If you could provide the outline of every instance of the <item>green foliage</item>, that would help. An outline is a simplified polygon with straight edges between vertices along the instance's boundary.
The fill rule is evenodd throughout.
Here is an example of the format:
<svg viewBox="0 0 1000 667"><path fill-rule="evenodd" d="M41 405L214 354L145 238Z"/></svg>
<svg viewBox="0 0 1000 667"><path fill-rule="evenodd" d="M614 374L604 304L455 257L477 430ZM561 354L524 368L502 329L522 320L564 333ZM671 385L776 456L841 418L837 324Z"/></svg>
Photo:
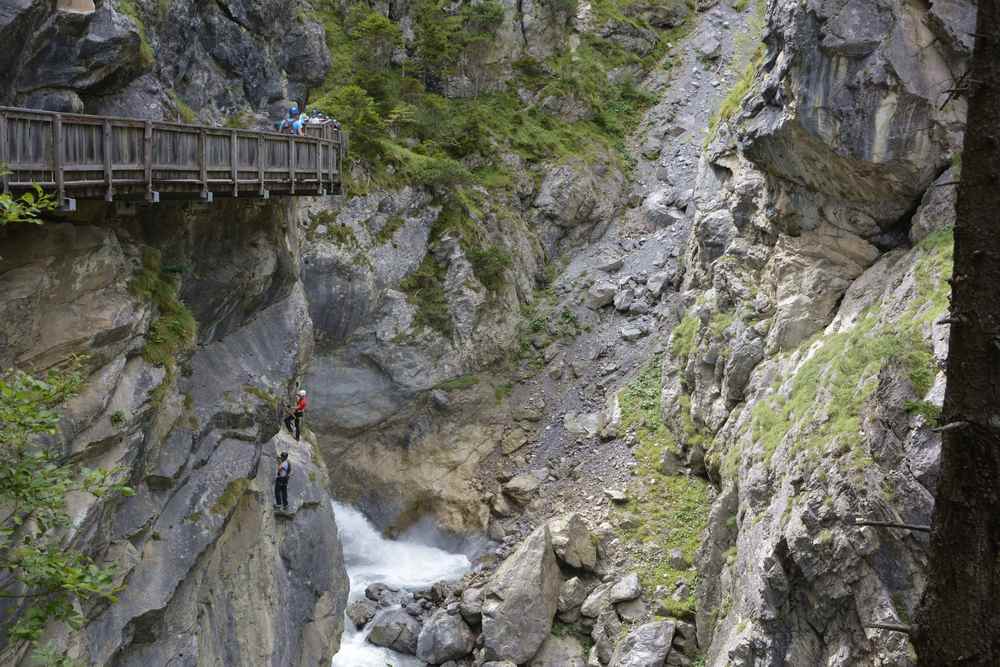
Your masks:
<svg viewBox="0 0 1000 667"><path fill-rule="evenodd" d="M211 511L215 514L221 516L227 516L240 500L250 485L250 480L243 478L237 478L229 482L223 492L212 506Z"/></svg>
<svg viewBox="0 0 1000 667"><path fill-rule="evenodd" d="M503 383L495 386L495 397L498 403L501 402L510 396L513 390L513 385L510 383Z"/></svg>
<svg viewBox="0 0 1000 667"><path fill-rule="evenodd" d="M405 219L401 216L397 215L392 215L379 230L375 237L377 244L383 244L389 242L393 238L395 234L405 223Z"/></svg>
<svg viewBox="0 0 1000 667"><path fill-rule="evenodd" d="M674 329L671 335L670 344L670 352L679 362L682 366L686 365L687 360L694 349L697 338L701 328L701 320L692 314L686 314L682 320Z"/></svg>
<svg viewBox="0 0 1000 667"><path fill-rule="evenodd" d="M706 147L714 139L720 125L732 119L753 84L754 79L764 60L765 46L761 40L766 22L765 12L766 6L764 0L756 0L755 14L749 23L747 32L737 38L735 58L745 60L746 64L740 76L730 89L717 110L710 118L705 143ZM742 2L744 7L749 0Z"/></svg>
<svg viewBox="0 0 1000 667"><path fill-rule="evenodd" d="M323 237L341 246L350 249L356 249L360 244L351 226L337 222L337 216L335 212L326 210L310 215L308 236L312 239L320 226L326 227Z"/></svg>
<svg viewBox="0 0 1000 667"><path fill-rule="evenodd" d="M941 407L927 401L919 400L910 400L905 403L904 407L907 413L922 416L928 424L935 425L939 422L942 412Z"/></svg>
<svg viewBox="0 0 1000 667"><path fill-rule="evenodd" d="M625 510L636 518L634 526L623 531L632 543L655 544L662 555L674 549L680 549L688 561L692 563L707 524L710 505L709 484L699 477L664 475L660 463L665 449L677 449L676 439L661 418L660 360L657 356L619 396L623 428L634 430L638 442L633 451L637 460L636 479L651 483L635 485ZM642 564L639 572L644 588L651 591L662 585L671 591L681 580L693 587L695 574L693 570L676 570L664 557L662 561ZM692 596L679 602L667 597L659 603L668 608L671 615L686 618L694 614L695 600Z"/></svg>
<svg viewBox="0 0 1000 667"><path fill-rule="evenodd" d="M196 112L173 90L169 90L168 94L176 110L180 117L181 122L189 124L194 124L198 118Z"/></svg>
<svg viewBox="0 0 1000 667"><path fill-rule="evenodd" d="M335 87L317 100L315 105L337 119L350 133L350 150L367 159L374 159L380 155L381 139L386 127L375 101L362 87L354 84L348 84Z"/></svg>
<svg viewBox="0 0 1000 667"><path fill-rule="evenodd" d="M13 641L36 641L49 621L61 621L79 630L85 620L76 605L78 600L101 599L113 602L118 589L114 582L114 569L97 566L89 556L66 543L72 522L67 510L67 495L83 493L99 496L116 493L132 495L131 489L114 481L120 470L103 470L81 467L42 444L42 439L57 435L59 422L58 406L77 393L82 383L81 360L75 359L63 370L51 370L43 377L36 377L15 369L0 374L0 500L5 516L0 523L0 595L17 605L18 620L6 630Z"/></svg>
<svg viewBox="0 0 1000 667"><path fill-rule="evenodd" d="M500 247L491 245L484 247L472 246L466 249L466 255L478 280L491 292L497 292L502 285L505 273L512 263L511 255Z"/></svg>
<svg viewBox="0 0 1000 667"><path fill-rule="evenodd" d="M400 288L407 296L407 301L416 307L414 322L416 326L428 328L445 336L452 336L453 326L443 285L447 268L436 261L432 254L428 253L418 268L400 282Z"/></svg>
<svg viewBox="0 0 1000 667"><path fill-rule="evenodd" d="M632 79L609 78L608 73L626 64L648 70L658 62L673 34L665 32L654 52L643 60L609 40L587 34L573 53L558 54L544 62L526 60L516 65L514 80L498 88L485 86L497 80L494 74L497 31L503 25L504 5L497 0L455 4L444 0L415 0L409 7L414 38L407 46L407 62L396 65L391 56L401 46L399 26L363 2L314 1L314 17L324 25L333 62L330 75L318 93L315 105L339 119L351 134L350 155L362 165L375 183L389 186L405 183L452 187L475 181L489 187L509 188L514 174L501 156L511 150L532 163L590 156L604 149L617 149L623 163L629 160L624 139L653 101ZM570 100L590 116L585 120L571 123L549 109L523 103L517 92L526 90L539 98ZM629 0L601 0L609 19L634 25L652 33L658 32L643 21L626 17L623 7ZM576 0L557 0L539 7L554 24L565 23L575 10ZM464 80L471 88L471 97L444 97L446 80ZM462 161L477 155L475 174L469 172Z"/></svg>
<svg viewBox="0 0 1000 667"><path fill-rule="evenodd" d="M252 115L246 112L238 112L230 116L225 120L224 127L232 129L251 129L254 125L254 119Z"/></svg>
<svg viewBox="0 0 1000 667"><path fill-rule="evenodd" d="M448 380L439 384L437 388L441 389L448 392L466 389L478 385L480 381L479 377L473 374L469 374Z"/></svg>
<svg viewBox="0 0 1000 667"><path fill-rule="evenodd" d="M41 224L41 215L48 211L54 210L58 206L58 202L36 185L33 192L27 192L18 197L8 194L0 194L0 227L14 223L22 223ZM7 171L0 166L0 174Z"/></svg>
<svg viewBox="0 0 1000 667"><path fill-rule="evenodd" d="M717 339L721 338L726 329L728 329L735 319L733 313L723 312L720 311L713 314L709 322L708 328L710 333L713 338Z"/></svg>
<svg viewBox="0 0 1000 667"><path fill-rule="evenodd" d="M148 37L145 24L141 17L134 0L117 0L117 8L123 13L130 18L137 28L140 39L139 64L142 69L147 69L153 66L155 62L155 57L151 46Z"/></svg>
<svg viewBox="0 0 1000 667"><path fill-rule="evenodd" d="M136 297L152 302L158 309L158 318L151 323L143 353L144 359L150 363L173 369L179 354L193 348L197 333L197 325L191 312L178 298L177 287L174 277L162 270L160 253L155 248L144 248L141 271L130 282L130 290Z"/></svg>
<svg viewBox="0 0 1000 667"><path fill-rule="evenodd" d="M806 450L851 454L856 467L864 464L867 458L863 446L860 421L862 407L876 389L879 371L889 363L897 364L906 372L916 394L922 397L928 392L938 371L926 333L930 326L947 311L949 287L947 281L952 271L953 254L950 229L930 236L921 243L919 257L915 266L916 292L907 309L896 321L883 322L871 308L850 329L807 342L804 349L812 348L810 356L784 384L784 390L756 403L752 411L752 432L754 440L762 444L765 461L769 461L793 428L797 431L795 442L789 445L791 454ZM920 401L907 404L907 410L930 413Z"/></svg>

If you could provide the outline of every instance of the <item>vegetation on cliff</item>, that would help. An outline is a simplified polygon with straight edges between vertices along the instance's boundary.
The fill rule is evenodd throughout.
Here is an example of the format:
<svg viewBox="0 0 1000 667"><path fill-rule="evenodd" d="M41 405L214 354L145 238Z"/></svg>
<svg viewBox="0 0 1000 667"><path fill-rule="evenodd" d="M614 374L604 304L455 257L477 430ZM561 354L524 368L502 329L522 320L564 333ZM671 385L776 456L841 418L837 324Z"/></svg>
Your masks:
<svg viewBox="0 0 1000 667"><path fill-rule="evenodd" d="M60 417L57 407L77 393L83 381L77 359L68 368L50 371L42 378L15 369L0 376L0 503L5 515L0 522L0 594L4 617L18 620L4 629L8 639L15 642L38 640L49 621L61 621L78 630L85 621L80 602L90 598L114 602L117 588L113 568L100 566L87 554L67 544L67 535L73 528L67 499L71 495L102 496L111 493L132 494L129 488L115 481L117 471L81 468L44 441L57 435Z"/></svg>

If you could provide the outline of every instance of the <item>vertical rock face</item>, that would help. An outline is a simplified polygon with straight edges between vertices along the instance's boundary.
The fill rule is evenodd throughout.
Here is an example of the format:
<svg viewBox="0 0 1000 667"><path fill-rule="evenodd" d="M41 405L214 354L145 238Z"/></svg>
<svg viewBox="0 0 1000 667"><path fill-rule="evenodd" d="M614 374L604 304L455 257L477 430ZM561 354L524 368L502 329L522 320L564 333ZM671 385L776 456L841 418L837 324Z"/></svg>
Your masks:
<svg viewBox="0 0 1000 667"><path fill-rule="evenodd" d="M913 664L905 635L864 629L872 622L907 623L923 588L927 544L920 536L853 526L855 516L929 523L940 440L930 430L945 387L940 365L947 353L947 301L954 205L944 175L959 149L965 101L948 95L965 70L968 47L957 35L975 22L972 2L933 3L933 8L892 0L872 1L767 2L766 53L739 110L709 143L701 163L684 288L691 291L685 322L695 341L689 347L673 346L664 363L664 416L683 434L687 423L709 434L708 474L720 487L698 560L698 639L712 665L793 664L861 665L876 660Z"/></svg>
<svg viewBox="0 0 1000 667"><path fill-rule="evenodd" d="M5 230L0 268L0 302L3 363L30 369L50 368L74 354L84 354L87 382L63 412L61 445L86 465L122 468L136 494L126 498L73 498L70 508L79 542L98 559L117 561L124 586L115 605L88 610L85 630L66 637L53 628L51 638L87 665L167 664L178 659L199 664L315 665L328 663L339 642L347 585L324 465L309 440L298 443L278 432L277 400L300 378L312 350L312 331L305 296L297 277L297 244L292 212L277 204L259 208L233 203L196 212L181 206L159 206L156 217L114 218L101 206L83 209L73 222ZM176 316L161 303L145 301L136 285L139 279L168 285L174 280L199 329L196 350L183 345L166 353L164 366L151 361L160 319ZM290 514L280 517L271 512L273 471L278 451L291 453Z"/></svg>

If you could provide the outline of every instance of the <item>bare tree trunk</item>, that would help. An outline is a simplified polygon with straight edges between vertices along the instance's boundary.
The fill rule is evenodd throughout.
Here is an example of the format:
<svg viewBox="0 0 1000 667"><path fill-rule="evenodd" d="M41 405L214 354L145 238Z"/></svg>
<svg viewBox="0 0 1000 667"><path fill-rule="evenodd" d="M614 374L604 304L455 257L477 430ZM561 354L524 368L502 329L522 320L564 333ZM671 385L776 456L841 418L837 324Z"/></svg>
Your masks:
<svg viewBox="0 0 1000 667"><path fill-rule="evenodd" d="M944 406L945 420L957 426L943 431L942 468L933 521L929 582L917 619L914 643L922 666L955 665L1000 665L1000 177L1000 0L979 0L976 47L971 70L966 79L971 95L958 200L950 346L947 369L948 383Z"/></svg>

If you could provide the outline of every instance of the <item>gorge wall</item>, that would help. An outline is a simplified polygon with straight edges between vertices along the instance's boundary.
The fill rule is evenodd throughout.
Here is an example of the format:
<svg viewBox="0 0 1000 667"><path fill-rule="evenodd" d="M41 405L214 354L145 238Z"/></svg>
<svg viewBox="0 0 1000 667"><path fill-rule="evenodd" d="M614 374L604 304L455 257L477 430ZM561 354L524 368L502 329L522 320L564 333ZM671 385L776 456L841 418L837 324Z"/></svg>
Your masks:
<svg viewBox="0 0 1000 667"><path fill-rule="evenodd" d="M907 665L916 662L904 634L868 628L871 623L908 623L923 590L927 544L918 533L854 526L854 517L927 524L933 505L940 440L931 430L943 395L955 180L960 177L964 103L959 84L971 51L972 0L773 0L700 2L501 3L496 28L427 86L437 98L385 110L377 157L353 160L348 197L338 200L86 209L72 219L0 232L0 363L41 371L82 353L89 382L67 409L57 446L87 465L123 466L135 497L74 503L75 542L122 565L122 599L110 608L88 609L84 632L51 631L71 655L94 664L328 664L341 633L347 586L329 497L354 502L393 534L427 517L455 536L488 535L494 543L474 575L423 611L416 632L465 634L444 611L452 602L479 643L434 664L631 665ZM94 13L56 12L48 2L22 0L0 11L0 35L31 34L23 52L1 52L0 96L7 103L133 116L260 122L292 99L340 100L351 63L339 45L352 39L348 3L96 1ZM377 3L373 10L401 33L380 66L391 72L418 69L424 3ZM486 138L443 155L419 124L423 105L474 119L459 132ZM278 431L279 402L300 383L310 391L309 434L300 447ZM296 474L292 518L276 518L268 508L273 456L290 450ZM525 608L531 632L502 603L537 581L545 593ZM473 177L457 181L437 175L448 155Z"/></svg>

